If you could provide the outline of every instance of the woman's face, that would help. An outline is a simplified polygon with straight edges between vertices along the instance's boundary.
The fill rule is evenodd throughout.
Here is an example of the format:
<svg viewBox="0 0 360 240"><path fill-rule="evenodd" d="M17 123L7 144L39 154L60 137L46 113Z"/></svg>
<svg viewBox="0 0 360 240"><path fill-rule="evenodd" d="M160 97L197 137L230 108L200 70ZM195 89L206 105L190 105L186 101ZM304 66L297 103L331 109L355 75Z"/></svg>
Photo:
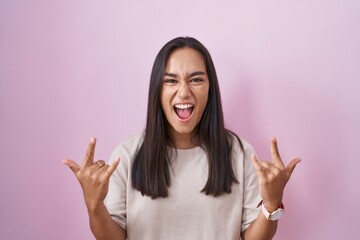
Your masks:
<svg viewBox="0 0 360 240"><path fill-rule="evenodd" d="M191 48L181 48L174 50L170 55L165 70L163 78L163 84L161 96L161 104L169 125L168 130L176 145L180 141L191 141L191 136L193 131L199 122L207 105L209 88L209 81L204 60L202 56L198 51Z"/></svg>

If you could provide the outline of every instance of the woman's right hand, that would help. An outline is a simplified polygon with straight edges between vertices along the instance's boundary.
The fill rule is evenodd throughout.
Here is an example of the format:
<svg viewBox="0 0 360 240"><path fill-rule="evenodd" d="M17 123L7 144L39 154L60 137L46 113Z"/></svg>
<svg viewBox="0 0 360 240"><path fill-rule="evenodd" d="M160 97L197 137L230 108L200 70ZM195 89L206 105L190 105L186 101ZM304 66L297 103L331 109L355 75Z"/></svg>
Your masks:
<svg viewBox="0 0 360 240"><path fill-rule="evenodd" d="M110 177L117 167L119 163L120 159L118 158L110 165L106 164L103 160L99 160L94 163L94 155L96 142L96 138L91 138L87 149L86 154L81 167L74 161L70 159L63 160L63 163L69 167L73 172L79 181L82 188L86 205L89 210L95 210L98 206L102 204L107 194L109 186L109 181Z"/></svg>

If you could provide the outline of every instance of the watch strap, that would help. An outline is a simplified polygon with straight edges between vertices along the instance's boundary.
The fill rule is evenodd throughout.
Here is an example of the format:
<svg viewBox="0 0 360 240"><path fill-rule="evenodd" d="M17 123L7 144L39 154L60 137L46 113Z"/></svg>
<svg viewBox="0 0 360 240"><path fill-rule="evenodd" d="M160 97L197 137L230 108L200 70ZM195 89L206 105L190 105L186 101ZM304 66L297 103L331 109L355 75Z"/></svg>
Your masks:
<svg viewBox="0 0 360 240"><path fill-rule="evenodd" d="M284 205L282 202L279 206L278 209L272 212L269 212L266 207L263 200L261 201L260 201L257 207L259 207L261 205L262 214L263 213L267 220L275 221L282 217L282 216L284 212Z"/></svg>

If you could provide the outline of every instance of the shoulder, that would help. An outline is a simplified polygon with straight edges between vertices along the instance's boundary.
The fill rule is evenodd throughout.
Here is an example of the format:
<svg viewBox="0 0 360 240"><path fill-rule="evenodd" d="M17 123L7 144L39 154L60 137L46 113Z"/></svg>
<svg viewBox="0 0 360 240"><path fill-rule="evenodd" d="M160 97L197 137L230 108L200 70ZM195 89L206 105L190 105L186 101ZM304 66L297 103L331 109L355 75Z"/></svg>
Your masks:
<svg viewBox="0 0 360 240"><path fill-rule="evenodd" d="M127 139L120 144L119 147L128 148L136 148L142 144L144 137L144 133L142 132L143 133L139 133Z"/></svg>
<svg viewBox="0 0 360 240"><path fill-rule="evenodd" d="M235 166L238 167L244 172L245 176L246 177L254 173L255 171L251 159L251 154L255 153L255 151L252 145L242 137L239 137L233 133L230 132L232 145L232 155L234 162Z"/></svg>
<svg viewBox="0 0 360 240"><path fill-rule="evenodd" d="M230 140L232 147L232 151L238 152L244 154L245 156L248 155L250 156L254 151L254 149L250 143L244 139L245 138L240 137L234 133L229 131Z"/></svg>
<svg viewBox="0 0 360 240"><path fill-rule="evenodd" d="M143 142L144 137L144 133L139 133L139 134L132 136L116 146L111 155L110 160L112 160L119 156L121 160L129 159L127 160L129 160L134 157L139 150Z"/></svg>

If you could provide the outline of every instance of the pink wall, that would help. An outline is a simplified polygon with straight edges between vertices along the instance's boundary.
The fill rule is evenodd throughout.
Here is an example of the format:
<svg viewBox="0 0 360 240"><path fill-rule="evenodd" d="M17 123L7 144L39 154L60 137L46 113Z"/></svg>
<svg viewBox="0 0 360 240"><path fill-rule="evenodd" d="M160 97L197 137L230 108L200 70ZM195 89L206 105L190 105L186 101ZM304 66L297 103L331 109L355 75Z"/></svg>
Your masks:
<svg viewBox="0 0 360 240"><path fill-rule="evenodd" d="M148 83L151 66L157 52L164 43L175 36L195 36L206 45L212 54L218 71L221 87L227 126L252 143L262 160L268 158L269 137L277 135L283 156L287 161L294 156L301 156L303 160L296 170L287 188L285 200L288 214L281 220L276 239L360 239L359 216L360 186L358 143L360 138L360 2L355 0L306 1L223 1L221 5L209 0L172 2L163 0L145 4L138 1L93 1L1 0L0 5L0 203L0 239L92 239L80 187L72 174L61 162L62 158L71 157L81 161L89 136L98 137L97 157L107 159L114 146L128 137L141 131L145 122Z"/></svg>

